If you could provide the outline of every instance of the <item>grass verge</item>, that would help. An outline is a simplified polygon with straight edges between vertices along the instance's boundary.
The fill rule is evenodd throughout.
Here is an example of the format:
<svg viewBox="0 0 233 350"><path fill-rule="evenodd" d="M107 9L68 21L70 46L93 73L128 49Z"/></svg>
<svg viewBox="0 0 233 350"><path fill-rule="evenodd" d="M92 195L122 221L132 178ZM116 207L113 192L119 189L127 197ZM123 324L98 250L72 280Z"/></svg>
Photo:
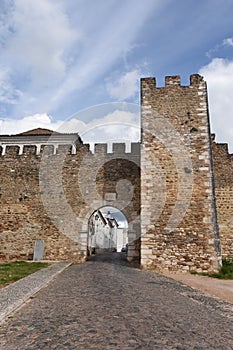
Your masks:
<svg viewBox="0 0 233 350"><path fill-rule="evenodd" d="M222 267L219 273L207 274L209 273L201 273L200 275L206 276L214 278L229 280L233 279L233 259L222 258ZM195 272L194 274L196 274Z"/></svg>
<svg viewBox="0 0 233 350"><path fill-rule="evenodd" d="M49 266L49 263L38 262L16 261L14 262L4 263L0 263L0 287L1 287L5 286L37 271L41 269Z"/></svg>

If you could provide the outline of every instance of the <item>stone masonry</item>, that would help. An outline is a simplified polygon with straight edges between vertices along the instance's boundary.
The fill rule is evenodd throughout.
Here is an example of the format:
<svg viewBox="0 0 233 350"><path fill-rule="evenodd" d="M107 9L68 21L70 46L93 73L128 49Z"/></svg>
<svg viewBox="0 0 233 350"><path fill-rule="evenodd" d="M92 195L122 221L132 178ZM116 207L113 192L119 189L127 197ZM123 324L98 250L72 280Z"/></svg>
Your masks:
<svg viewBox="0 0 233 350"><path fill-rule="evenodd" d="M165 87L157 88L155 78L142 79L141 88L142 119L141 182L141 204L142 208L141 215L141 263L144 267L165 270L210 271L217 271L221 263L221 258L213 186L213 173L206 84L201 76L193 74L190 78L190 86L180 86L180 76L166 77Z"/></svg>
<svg viewBox="0 0 233 350"><path fill-rule="evenodd" d="M142 127L141 144L133 143L130 150L123 144L96 144L94 152L90 151L89 145L85 145L77 134L61 134L42 129L38 129L18 135L0 137L0 260L32 259L35 241L39 239L43 241L45 247L44 258L50 260L85 261L87 256L88 228L90 216L98 209L104 206L113 206L122 211L129 224L128 236L129 242L128 260L140 259L141 266L147 269L216 272L221 265L221 255L218 224L219 219L222 251L224 255L233 255L231 227L233 182L231 173L232 159L224 145L211 144L206 84L200 75L191 75L189 86L180 86L180 76L166 77L165 87L156 87L155 78L146 78L141 80L141 123ZM215 190L217 198L218 215L217 216ZM215 181L213 174L214 165Z"/></svg>
<svg viewBox="0 0 233 350"><path fill-rule="evenodd" d="M89 145L83 145L77 135L70 134L70 143L66 134L54 135L50 133L49 140L45 140L45 135L40 134L40 146L27 145L23 147L10 145L5 147L4 152L0 159L1 198L0 217L0 260L31 259L33 254L35 240L40 239L44 241L45 249L45 259L52 260L84 261L87 255L88 227L88 221L95 210L107 205L113 206L121 210L127 219L129 226L128 237L130 241L129 254L129 261L139 256L139 249L136 250L137 240L140 234L140 144L131 144L131 151L125 152L125 144L112 144L112 152L108 152L106 144L97 144L93 154L89 149ZM17 135L17 143L21 145L20 135ZM1 139L7 144L6 136ZM59 136L60 144L56 145ZM41 130L42 134L48 132ZM35 134L34 143L37 138ZM64 136L65 145L62 140ZM35 150L39 148L39 153ZM31 131L30 138L33 136Z"/></svg>
<svg viewBox="0 0 233 350"><path fill-rule="evenodd" d="M228 153L228 148L227 144L219 144L214 141L215 135L213 135L213 159L215 179L215 187L217 207L219 228L221 244L222 255L225 257L233 257L233 155Z"/></svg>

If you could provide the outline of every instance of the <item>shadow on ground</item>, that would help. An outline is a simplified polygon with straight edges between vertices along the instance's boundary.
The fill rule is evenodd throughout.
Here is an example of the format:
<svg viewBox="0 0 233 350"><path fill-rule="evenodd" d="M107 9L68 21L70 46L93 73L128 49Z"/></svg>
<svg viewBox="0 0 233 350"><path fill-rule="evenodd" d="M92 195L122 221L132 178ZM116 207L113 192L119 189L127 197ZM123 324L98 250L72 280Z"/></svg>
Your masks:
<svg viewBox="0 0 233 350"><path fill-rule="evenodd" d="M103 262L112 264L126 266L134 268L139 268L140 266L139 262L128 262L127 259L127 255L126 253L116 252L100 252L102 253L97 253L88 257L87 261L99 262Z"/></svg>

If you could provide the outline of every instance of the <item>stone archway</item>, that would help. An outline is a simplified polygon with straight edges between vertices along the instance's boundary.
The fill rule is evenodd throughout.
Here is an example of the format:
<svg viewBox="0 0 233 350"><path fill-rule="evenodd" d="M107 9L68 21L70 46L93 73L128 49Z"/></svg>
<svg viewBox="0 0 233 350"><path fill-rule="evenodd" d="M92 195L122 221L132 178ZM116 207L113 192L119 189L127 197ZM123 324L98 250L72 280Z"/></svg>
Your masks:
<svg viewBox="0 0 233 350"><path fill-rule="evenodd" d="M82 255L86 261L88 257L92 252L92 248L98 248L98 252L105 251L113 251L114 247L119 252L122 248L127 246L127 261L132 262L140 262L140 251L141 247L140 232L140 222L130 223L127 217L123 211L116 207L110 207L121 213L127 223L127 227L125 227L125 236L120 238L120 243L118 236L118 241L113 237L115 233L114 232L112 237L106 233L106 238L103 237L103 231L99 236L97 240L90 237L92 232L94 237L95 230L93 227L93 221L96 220L99 224L103 218L96 218L96 214L100 217L99 211L103 208L109 208L109 204L108 206L103 206L91 212L89 211L85 218L83 222L82 229L80 232L80 240ZM105 227L102 225L102 229Z"/></svg>
<svg viewBox="0 0 233 350"><path fill-rule="evenodd" d="M126 246L128 246L128 222L126 218L123 213L116 208L111 206L105 206L94 211L89 219L88 224L88 232L87 245L88 255L100 253L105 251L116 252L121 252L122 248L126 249Z"/></svg>
<svg viewBox="0 0 233 350"><path fill-rule="evenodd" d="M113 152L108 154L106 144L97 144L93 154L90 153L86 155L82 162L78 176L79 180L79 186L86 204L81 210L79 214L79 219L82 224L79 232L82 254L86 258L87 254L89 221L93 213L101 207L111 206L122 212L128 221L128 236L129 243L128 260L133 261L140 256L140 237L141 233L140 228L140 144L131 144L131 153L125 153L124 144L113 144Z"/></svg>

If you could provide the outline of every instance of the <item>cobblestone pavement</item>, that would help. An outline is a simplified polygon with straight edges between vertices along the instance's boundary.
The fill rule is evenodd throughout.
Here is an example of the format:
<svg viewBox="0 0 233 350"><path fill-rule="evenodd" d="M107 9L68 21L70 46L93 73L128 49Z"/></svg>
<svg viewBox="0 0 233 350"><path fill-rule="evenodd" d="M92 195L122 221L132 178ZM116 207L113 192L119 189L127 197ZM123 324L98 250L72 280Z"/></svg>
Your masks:
<svg viewBox="0 0 233 350"><path fill-rule="evenodd" d="M47 268L43 268L40 270L9 285L4 288L0 288L0 323L8 315L18 308L23 304L32 296L38 291L42 288L46 286L52 279L70 265L70 263L60 262L50 264L52 265Z"/></svg>
<svg viewBox="0 0 233 350"><path fill-rule="evenodd" d="M39 292L28 302L3 323L0 332L0 350L53 349L88 349L175 349L179 350L190 349L202 350L207 349L233 349L233 309L232 305L204 295L190 287L181 284L169 278L150 271L145 271L130 267L126 262L120 260L121 253L109 253L102 256L97 256L87 263L80 265L72 265L61 273L45 288Z"/></svg>

